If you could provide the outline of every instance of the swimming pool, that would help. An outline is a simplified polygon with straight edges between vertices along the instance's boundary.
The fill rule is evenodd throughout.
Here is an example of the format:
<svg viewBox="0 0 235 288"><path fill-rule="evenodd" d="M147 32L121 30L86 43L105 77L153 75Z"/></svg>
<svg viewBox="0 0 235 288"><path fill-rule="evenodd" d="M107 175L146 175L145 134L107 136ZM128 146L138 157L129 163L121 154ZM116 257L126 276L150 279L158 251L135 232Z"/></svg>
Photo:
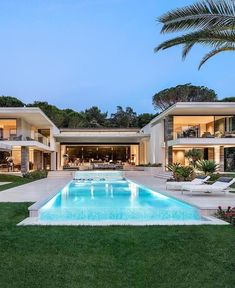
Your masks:
<svg viewBox="0 0 235 288"><path fill-rule="evenodd" d="M106 181L104 177L99 180L87 180L80 178L81 179L72 181L66 186L55 196L39 209L39 220L48 222L71 222L76 221L85 224L109 223L110 224L137 224L139 223L152 224L159 221L175 221L179 222L192 221L200 221L202 218L198 210L194 207L185 203L164 195L125 179L111 180Z"/></svg>

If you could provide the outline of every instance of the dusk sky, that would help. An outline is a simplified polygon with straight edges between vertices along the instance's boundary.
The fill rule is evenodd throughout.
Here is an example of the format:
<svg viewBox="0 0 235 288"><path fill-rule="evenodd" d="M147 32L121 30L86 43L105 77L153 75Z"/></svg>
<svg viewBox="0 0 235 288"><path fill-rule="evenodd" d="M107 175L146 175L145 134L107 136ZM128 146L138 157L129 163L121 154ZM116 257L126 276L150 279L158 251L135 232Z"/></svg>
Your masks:
<svg viewBox="0 0 235 288"><path fill-rule="evenodd" d="M156 18L168 10L189 4L194 1L178 0L50 0L0 0L0 37L1 41L0 50L0 94L14 96L27 103L37 100L46 101L61 108L71 108L78 111L96 105L104 111L114 112L117 105L133 107L138 113L147 112L153 112L152 101L153 94L168 87L191 82L196 85L204 85L215 90L220 97L235 96L234 88L235 68L235 54L225 53L213 58L199 72L197 68L200 60L206 50L200 47L195 47L187 59L182 63L180 46L154 55L153 49L156 45L172 35L160 35L160 25L156 23Z"/></svg>

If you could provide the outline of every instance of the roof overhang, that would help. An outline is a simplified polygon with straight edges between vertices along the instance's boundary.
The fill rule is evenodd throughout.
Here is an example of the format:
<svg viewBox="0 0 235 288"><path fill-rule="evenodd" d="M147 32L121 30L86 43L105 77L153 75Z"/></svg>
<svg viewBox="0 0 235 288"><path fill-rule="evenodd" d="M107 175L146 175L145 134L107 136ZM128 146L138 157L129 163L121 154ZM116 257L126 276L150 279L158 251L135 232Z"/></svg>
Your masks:
<svg viewBox="0 0 235 288"><path fill-rule="evenodd" d="M14 147L21 147L23 146L32 148L42 151L48 152L52 152L53 150L53 149L46 145L37 141L31 140L33 141L6 141L8 142L7 145L11 146L11 150L13 146Z"/></svg>
<svg viewBox="0 0 235 288"><path fill-rule="evenodd" d="M182 147L184 146L192 147L206 146L204 147L213 146L226 146L235 147L235 138L178 138L180 139L172 140L168 141L167 144L169 146L178 146Z"/></svg>
<svg viewBox="0 0 235 288"><path fill-rule="evenodd" d="M19 118L23 119L30 124L37 127L38 128L46 128L53 127L56 129L58 129L55 125L45 114L40 108L36 107L1 107L0 110L0 118L6 118L4 119L11 118Z"/></svg>
<svg viewBox="0 0 235 288"><path fill-rule="evenodd" d="M167 116L170 115L181 116L185 115L185 116L189 115L194 116L199 115L197 116L216 115L220 116L219 115L223 116L230 115L235 115L235 102L178 102L163 112L153 119L150 123L151 126L154 126Z"/></svg>
<svg viewBox="0 0 235 288"><path fill-rule="evenodd" d="M83 143L104 143L111 143L115 144L130 143L136 144L140 143L140 141L144 139L147 139L151 136L146 134L142 135L139 134L135 135L100 135L94 134L92 135L55 135L56 141L56 142L65 143L78 143L76 144Z"/></svg>
<svg viewBox="0 0 235 288"><path fill-rule="evenodd" d="M0 151L11 151L12 149L12 145L1 142L0 143Z"/></svg>

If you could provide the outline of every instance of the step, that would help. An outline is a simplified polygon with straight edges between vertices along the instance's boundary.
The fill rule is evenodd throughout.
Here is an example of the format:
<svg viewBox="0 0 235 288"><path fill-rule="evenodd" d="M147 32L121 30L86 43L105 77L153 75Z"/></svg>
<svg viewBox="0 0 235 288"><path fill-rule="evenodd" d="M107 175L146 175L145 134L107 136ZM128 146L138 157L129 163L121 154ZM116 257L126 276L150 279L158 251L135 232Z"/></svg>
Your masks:
<svg viewBox="0 0 235 288"><path fill-rule="evenodd" d="M54 178L69 177L73 177L73 171L49 171L48 174L48 178Z"/></svg>

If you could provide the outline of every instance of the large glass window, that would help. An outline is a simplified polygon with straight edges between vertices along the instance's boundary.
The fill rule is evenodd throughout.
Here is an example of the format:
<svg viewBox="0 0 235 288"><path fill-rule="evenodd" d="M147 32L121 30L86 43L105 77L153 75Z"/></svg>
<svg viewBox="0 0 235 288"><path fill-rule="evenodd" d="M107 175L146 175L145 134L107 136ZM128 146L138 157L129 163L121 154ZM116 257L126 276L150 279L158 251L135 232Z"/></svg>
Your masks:
<svg viewBox="0 0 235 288"><path fill-rule="evenodd" d="M88 162L92 161L107 162L111 161L115 162L119 161L126 162L130 159L131 155L130 154L130 146L109 146L103 145L105 146L66 146L66 155L68 155L68 161L75 162Z"/></svg>
<svg viewBox="0 0 235 288"><path fill-rule="evenodd" d="M17 134L16 125L16 119L0 119L0 140L14 140Z"/></svg>
<svg viewBox="0 0 235 288"><path fill-rule="evenodd" d="M206 138L214 137L214 116L174 116L174 121L173 119L174 127L174 139L181 138L197 138L201 137Z"/></svg>
<svg viewBox="0 0 235 288"><path fill-rule="evenodd" d="M226 172L233 171L235 171L235 148L225 148L224 151L224 161L225 167L224 167Z"/></svg>
<svg viewBox="0 0 235 288"><path fill-rule="evenodd" d="M183 138L210 138L217 137L215 138L228 137L235 137L235 116L174 116L174 139Z"/></svg>

